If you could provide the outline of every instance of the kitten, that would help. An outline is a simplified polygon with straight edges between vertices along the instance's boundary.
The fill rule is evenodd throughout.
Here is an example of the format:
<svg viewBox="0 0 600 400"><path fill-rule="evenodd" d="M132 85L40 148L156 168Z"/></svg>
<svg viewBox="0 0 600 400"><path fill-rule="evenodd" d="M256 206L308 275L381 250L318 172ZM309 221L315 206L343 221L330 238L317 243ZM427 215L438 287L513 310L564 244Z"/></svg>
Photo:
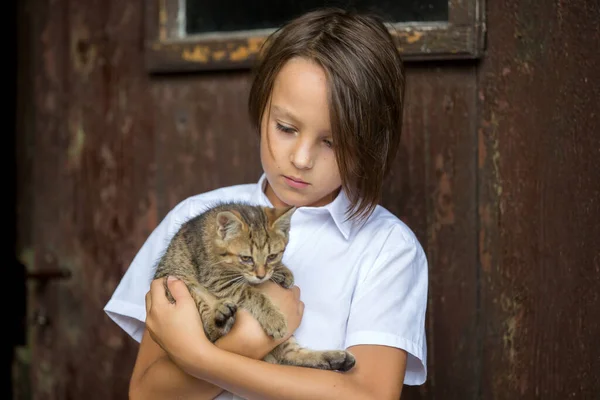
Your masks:
<svg viewBox="0 0 600 400"><path fill-rule="evenodd" d="M232 202L214 206L183 224L170 242L165 253L159 261L154 278L162 278L169 275L177 277L186 284L198 307L207 337L213 342L228 333L234 323L236 311L240 307L249 311L260 324L267 335L275 339L280 339L287 335L287 324L284 316L268 297L254 286L271 279L285 288L293 287L294 280L293 274L282 262L282 256L287 244L291 217L296 208L274 208L254 206ZM268 362L330 370L347 371L355 365L355 358L346 350L316 351L301 347L292 336L273 350L264 360ZM167 288L165 280L166 296L174 301Z"/></svg>

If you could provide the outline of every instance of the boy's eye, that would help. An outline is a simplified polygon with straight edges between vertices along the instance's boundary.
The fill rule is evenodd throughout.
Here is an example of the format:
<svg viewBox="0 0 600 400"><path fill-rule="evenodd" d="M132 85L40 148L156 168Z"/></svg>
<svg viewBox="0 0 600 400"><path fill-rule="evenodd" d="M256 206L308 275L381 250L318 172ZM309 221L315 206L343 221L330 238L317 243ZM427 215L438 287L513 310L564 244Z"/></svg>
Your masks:
<svg viewBox="0 0 600 400"><path fill-rule="evenodd" d="M325 139L324 138L323 142L327 147L332 148L333 146L333 144L331 140Z"/></svg>
<svg viewBox="0 0 600 400"><path fill-rule="evenodd" d="M295 131L295 129L281 124L280 123L276 123L276 129L285 133L294 133Z"/></svg>
<svg viewBox="0 0 600 400"><path fill-rule="evenodd" d="M253 258L250 256L240 256L240 261L243 263L248 264L252 264L253 262Z"/></svg>
<svg viewBox="0 0 600 400"><path fill-rule="evenodd" d="M271 254L267 257L267 261L273 261L277 258L277 254Z"/></svg>

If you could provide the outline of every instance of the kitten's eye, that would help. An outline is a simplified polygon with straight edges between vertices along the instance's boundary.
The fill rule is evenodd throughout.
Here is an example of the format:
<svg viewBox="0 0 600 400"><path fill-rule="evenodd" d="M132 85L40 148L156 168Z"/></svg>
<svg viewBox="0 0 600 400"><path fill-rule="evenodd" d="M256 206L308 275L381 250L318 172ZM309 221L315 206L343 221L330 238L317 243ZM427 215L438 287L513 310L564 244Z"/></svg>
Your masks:
<svg viewBox="0 0 600 400"><path fill-rule="evenodd" d="M242 263L249 264L253 264L253 258L250 256L240 256L240 259Z"/></svg>
<svg viewBox="0 0 600 400"><path fill-rule="evenodd" d="M278 254L271 254L267 257L267 261L269 262L273 261L277 258Z"/></svg>

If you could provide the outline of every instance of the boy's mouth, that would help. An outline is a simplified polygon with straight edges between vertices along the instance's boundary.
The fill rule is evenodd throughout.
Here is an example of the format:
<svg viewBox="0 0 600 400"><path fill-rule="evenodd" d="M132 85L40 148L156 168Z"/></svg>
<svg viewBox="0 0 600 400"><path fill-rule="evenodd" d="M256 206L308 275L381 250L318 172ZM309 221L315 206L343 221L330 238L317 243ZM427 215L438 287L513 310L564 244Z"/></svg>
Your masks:
<svg viewBox="0 0 600 400"><path fill-rule="evenodd" d="M308 182L302 180L302 179L291 176L283 176L285 177L296 182L301 183L308 184Z"/></svg>
<svg viewBox="0 0 600 400"><path fill-rule="evenodd" d="M299 178L287 176L283 175L284 179L288 185L294 188L299 189L305 188L305 187L309 185L310 184L306 182Z"/></svg>

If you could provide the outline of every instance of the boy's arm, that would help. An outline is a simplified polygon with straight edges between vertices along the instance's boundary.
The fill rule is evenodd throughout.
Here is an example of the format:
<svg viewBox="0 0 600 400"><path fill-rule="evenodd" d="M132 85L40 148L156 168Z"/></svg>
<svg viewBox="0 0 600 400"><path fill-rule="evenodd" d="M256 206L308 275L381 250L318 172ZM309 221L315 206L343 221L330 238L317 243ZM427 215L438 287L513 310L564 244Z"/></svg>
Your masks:
<svg viewBox="0 0 600 400"><path fill-rule="evenodd" d="M136 361L129 385L129 400L148 399L183 398L200 400L209 399L214 399L223 389L204 381L195 378L182 371L152 339L145 330L139 349Z"/></svg>
<svg viewBox="0 0 600 400"><path fill-rule="evenodd" d="M353 369L345 373L306 368L270 364L223 351L215 347L199 346L177 361L190 375L199 376L247 399L274 400L278 399L295 400L329 399L362 400L396 400L400 399L406 369L407 353L403 350L391 347L372 345L360 345L349 348L357 360Z"/></svg>
<svg viewBox="0 0 600 400"><path fill-rule="evenodd" d="M176 302L171 304L165 297L162 279L151 282L151 288L146 299L147 316L146 323L149 334L161 347L168 350L169 356L181 369L191 375L249 399L277 399L284 398L292 400L318 399L390 399L397 400L400 395L406 369L407 353L403 350L393 347L373 345L358 345L350 348L356 359L356 364L353 370L346 373L272 364L225 351L212 344L205 335L195 304L183 282L176 280L168 281L169 289Z"/></svg>
<svg viewBox="0 0 600 400"><path fill-rule="evenodd" d="M194 377L183 371L169 358L167 353L154 341L146 330L141 341L129 388L129 396L131 400L142 399L146 400L172 398L198 399L196 400L213 399L224 390L220 387ZM273 341L265 335L252 335L253 331L260 333L260 326L252 327L258 324L250 314L243 310L239 310L236 316L236 322L229 333L216 342L217 347L228 352L236 353L242 356L258 360L263 358L282 341Z"/></svg>

